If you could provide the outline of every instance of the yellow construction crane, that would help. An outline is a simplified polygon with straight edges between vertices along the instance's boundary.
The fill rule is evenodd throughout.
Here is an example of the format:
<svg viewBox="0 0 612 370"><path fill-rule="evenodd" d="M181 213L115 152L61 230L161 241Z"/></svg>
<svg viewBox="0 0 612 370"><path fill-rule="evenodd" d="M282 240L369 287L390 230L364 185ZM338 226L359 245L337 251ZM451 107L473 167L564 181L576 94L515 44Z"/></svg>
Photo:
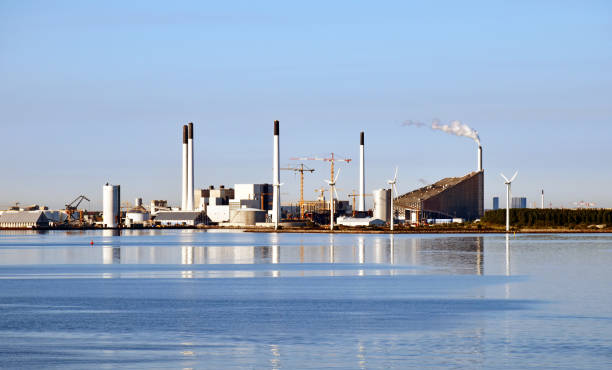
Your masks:
<svg viewBox="0 0 612 370"><path fill-rule="evenodd" d="M347 158L343 158L335 157L334 152L333 154L332 152L330 157L305 157L289 158L292 160L314 160L330 162L331 166L331 172L330 181L334 179L334 163L337 162L344 162L349 163L353 159Z"/></svg>
<svg viewBox="0 0 612 370"><path fill-rule="evenodd" d="M299 167L293 167L279 168L282 170L288 170L301 173L300 174L300 200L299 204L300 208L300 219L304 219L304 172L311 172L311 173L315 171L314 169L309 168L303 164L299 164Z"/></svg>
<svg viewBox="0 0 612 370"><path fill-rule="evenodd" d="M353 213L355 213L355 205L356 197L357 197L360 195L353 189L352 193L347 195L350 197L352 197L352 201ZM366 194L368 193L364 194L364 198L365 197L373 196L370 194Z"/></svg>

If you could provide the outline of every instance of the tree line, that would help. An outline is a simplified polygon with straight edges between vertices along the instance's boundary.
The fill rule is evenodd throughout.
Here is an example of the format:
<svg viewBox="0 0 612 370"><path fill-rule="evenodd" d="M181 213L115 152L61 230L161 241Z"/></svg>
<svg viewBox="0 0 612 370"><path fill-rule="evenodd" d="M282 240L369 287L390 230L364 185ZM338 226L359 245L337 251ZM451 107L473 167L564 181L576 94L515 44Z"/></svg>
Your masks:
<svg viewBox="0 0 612 370"><path fill-rule="evenodd" d="M513 227L569 227L584 226L600 224L612 225L612 209L542 209L530 208L518 209L510 209L510 222ZM505 225L506 219L506 210L504 209L486 211L482 221L488 223L498 225Z"/></svg>

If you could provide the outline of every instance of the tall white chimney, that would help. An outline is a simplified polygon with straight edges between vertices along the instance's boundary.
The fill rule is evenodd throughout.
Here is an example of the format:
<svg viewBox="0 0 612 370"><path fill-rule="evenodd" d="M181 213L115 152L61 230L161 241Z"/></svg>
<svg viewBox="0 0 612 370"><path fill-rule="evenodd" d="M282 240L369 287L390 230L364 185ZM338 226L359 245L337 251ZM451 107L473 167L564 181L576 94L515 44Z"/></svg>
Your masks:
<svg viewBox="0 0 612 370"><path fill-rule="evenodd" d="M193 145L193 123L190 122L188 125L188 162L187 185L187 202L186 209L189 211L193 211L194 207L194 168Z"/></svg>
<svg viewBox="0 0 612 370"><path fill-rule="evenodd" d="M187 175L188 169L187 171L188 166L187 162L188 152L188 126L183 124L183 134L182 157L182 203L181 210L187 210Z"/></svg>
<svg viewBox="0 0 612 370"><path fill-rule="evenodd" d="M364 154L364 133L363 130L360 134L360 173L359 196L359 200L358 209L361 213L365 211L365 164L364 159L365 161Z"/></svg>
<svg viewBox="0 0 612 370"><path fill-rule="evenodd" d="M478 172L483 171L482 160L482 147L480 144L478 147Z"/></svg>
<svg viewBox="0 0 612 370"><path fill-rule="evenodd" d="M279 190L280 185L279 146L279 121L275 119L274 124L274 142L273 165L273 209L272 220L274 224L275 229L278 229L278 224L280 220L280 194Z"/></svg>

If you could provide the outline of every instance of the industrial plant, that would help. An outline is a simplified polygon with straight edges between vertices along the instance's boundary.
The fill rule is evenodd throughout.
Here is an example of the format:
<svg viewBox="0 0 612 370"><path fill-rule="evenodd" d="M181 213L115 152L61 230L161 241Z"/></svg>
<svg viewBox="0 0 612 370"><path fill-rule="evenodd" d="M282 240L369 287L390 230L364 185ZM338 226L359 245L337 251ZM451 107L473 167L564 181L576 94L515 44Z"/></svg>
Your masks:
<svg viewBox="0 0 612 370"><path fill-rule="evenodd" d="M181 127L180 205L169 204L168 200L156 199L144 204L142 198L136 198L133 203L122 202L120 184L105 183L101 188L103 201L101 211L90 211L81 209L80 204L89 200L84 194L66 205L66 209L51 211L44 207L34 206L22 208L17 205L5 211L0 211L0 228L94 228L217 227L245 227L278 229L292 227L346 228L357 227L388 227L393 230L394 225L413 226L430 223L471 221L482 217L484 213L484 172L482 166L482 150L477 133L461 127L437 125L433 128L450 132L461 128L459 135L471 137L478 143L478 166L476 171L459 177L449 177L403 194L398 194L396 188L398 172L397 167L393 179L388 181L389 188L376 189L366 194L365 175L366 171L365 132L359 132L359 193L352 193L353 201L339 199L336 189L337 183L343 183L340 170L334 171L335 162L351 163L351 159L338 156L333 153L328 157L296 157L291 159L304 161L317 160L330 163L330 177L327 181L328 188L314 189L320 195L314 200L304 200L304 173L316 171L300 162L299 166L280 168L280 121L273 121L272 161L272 175L269 183L243 183L232 186L212 185L196 188L194 156L194 144L196 140L193 122ZM300 203L281 203L281 170L292 171L300 174ZM372 196L374 209L366 209L366 196ZM325 198L325 190L330 198Z"/></svg>

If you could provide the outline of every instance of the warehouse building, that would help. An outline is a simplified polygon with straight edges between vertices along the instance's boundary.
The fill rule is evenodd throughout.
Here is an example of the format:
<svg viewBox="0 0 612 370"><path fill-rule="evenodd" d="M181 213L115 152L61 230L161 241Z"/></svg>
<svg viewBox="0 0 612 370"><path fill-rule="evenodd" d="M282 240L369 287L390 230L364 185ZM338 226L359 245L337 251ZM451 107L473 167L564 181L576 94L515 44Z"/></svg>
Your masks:
<svg viewBox="0 0 612 370"><path fill-rule="evenodd" d="M0 215L0 228L45 228L49 227L49 220L42 211L22 211L18 212L5 212Z"/></svg>
<svg viewBox="0 0 612 370"><path fill-rule="evenodd" d="M192 211L194 212L184 211L173 211L169 212L158 212L154 220L155 225L168 226L196 226L205 223L205 217L202 212Z"/></svg>

